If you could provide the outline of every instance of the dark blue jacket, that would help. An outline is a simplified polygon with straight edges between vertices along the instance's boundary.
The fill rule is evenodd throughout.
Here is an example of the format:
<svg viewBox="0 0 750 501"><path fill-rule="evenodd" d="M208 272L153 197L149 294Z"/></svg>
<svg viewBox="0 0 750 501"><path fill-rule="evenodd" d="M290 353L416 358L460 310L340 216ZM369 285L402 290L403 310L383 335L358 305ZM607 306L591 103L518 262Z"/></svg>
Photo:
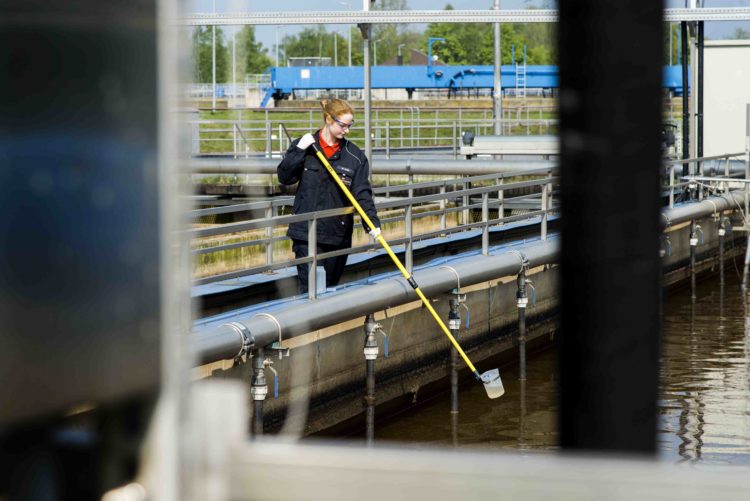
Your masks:
<svg viewBox="0 0 750 501"><path fill-rule="evenodd" d="M293 206L293 214L299 214L334 208L347 207L352 205L317 157L312 146L305 150L297 148L298 138L290 146L284 158L277 168L278 179L283 184L289 185L299 182ZM354 144L343 138L339 149L328 161L372 221L376 227L380 227L372 195L372 189L368 178L369 163L363 152ZM348 214L321 219L317 221L317 242L331 245L350 246L353 228L353 214ZM289 224L287 235L291 238L308 241L308 226L307 221ZM318 131L314 135L316 143L321 150Z"/></svg>

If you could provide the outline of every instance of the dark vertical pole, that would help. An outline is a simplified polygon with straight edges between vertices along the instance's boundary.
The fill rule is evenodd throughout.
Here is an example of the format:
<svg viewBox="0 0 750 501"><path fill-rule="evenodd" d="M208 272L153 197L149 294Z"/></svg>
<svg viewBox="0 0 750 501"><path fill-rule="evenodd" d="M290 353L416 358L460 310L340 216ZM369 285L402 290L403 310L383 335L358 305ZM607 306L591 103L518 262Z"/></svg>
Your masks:
<svg viewBox="0 0 750 501"><path fill-rule="evenodd" d="M517 278L517 283L518 287L517 294L518 320L519 338L518 336L519 346L519 380L526 380L526 320L525 315L528 299L526 292L526 275L524 269L519 274Z"/></svg>
<svg viewBox="0 0 750 501"><path fill-rule="evenodd" d="M127 2L30 0L22 2L0 1L0 236L0 419L0 499L100 499L105 491L131 481L149 418L164 378L162 287L162 242L171 237L162 233L160 208L170 195L159 191L161 182L171 178L165 170L160 175L160 128L158 62L159 48L157 1ZM68 413L84 402L94 410L72 417Z"/></svg>
<svg viewBox="0 0 750 501"><path fill-rule="evenodd" d="M253 402L253 425L252 429L253 435L258 437L263 435L264 430L263 409L264 402L268 389L264 373L265 360L264 349L258 348L253 359L253 375L251 387L251 395Z"/></svg>
<svg viewBox="0 0 750 501"><path fill-rule="evenodd" d="M451 409L450 407L452 437L454 446L458 446L458 420L459 408L458 385L458 373L460 366L459 354L452 345L450 349L451 357L450 365L451 369L450 373L451 391ZM450 300L449 320L448 325L454 337L458 339L460 327L459 301L458 292Z"/></svg>
<svg viewBox="0 0 750 501"><path fill-rule="evenodd" d="M691 285L691 299L696 300L696 253L698 241L696 230L696 225L695 220L692 220L690 226L689 244L690 246L690 263Z"/></svg>
<svg viewBox="0 0 750 501"><path fill-rule="evenodd" d="M682 158L689 158L689 132L690 128L689 123L689 81L688 70L689 66L688 55L688 31L687 22L681 22L681 47L682 79L682 96L683 116L682 139ZM685 176L689 175L689 163L684 163L682 175Z"/></svg>
<svg viewBox="0 0 750 501"><path fill-rule="evenodd" d="M375 418L375 363L378 353L378 346L375 334L377 325L372 314L366 315L365 326L365 336L364 353L366 361L366 394L365 398L366 408L366 443L368 447L372 447L374 440Z"/></svg>
<svg viewBox="0 0 750 501"><path fill-rule="evenodd" d="M563 219L561 255L562 280L560 426L561 446L568 449L610 450L651 453L655 451L661 287L661 268L658 256L660 208L659 186L662 64L662 39L663 21L662 2L641 2L637 0L561 0L559 29L560 65L561 167L561 196ZM638 203L621 203L623 193L639 193Z"/></svg>
<svg viewBox="0 0 750 501"><path fill-rule="evenodd" d="M704 68L704 22L697 22L697 72L698 70L696 95L697 99L697 132L696 137L697 155L699 158L703 156L703 106L704 88L703 90L704 80L703 76ZM699 162L698 175L703 175L703 163Z"/></svg>
<svg viewBox="0 0 750 501"><path fill-rule="evenodd" d="M724 280L724 247L725 235L726 231L724 225L724 219L720 217L719 224L718 234L719 238L719 261L720 283L723 288Z"/></svg>

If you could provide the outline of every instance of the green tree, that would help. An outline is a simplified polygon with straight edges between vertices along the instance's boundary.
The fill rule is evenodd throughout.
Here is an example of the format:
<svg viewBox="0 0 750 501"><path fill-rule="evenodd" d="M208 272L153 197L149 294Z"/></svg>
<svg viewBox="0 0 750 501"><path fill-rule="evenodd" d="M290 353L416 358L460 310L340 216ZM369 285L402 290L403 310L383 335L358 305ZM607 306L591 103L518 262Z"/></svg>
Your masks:
<svg viewBox="0 0 750 501"><path fill-rule="evenodd" d="M737 27L731 37L732 39L745 40L750 39L750 30L745 29L738 27Z"/></svg>
<svg viewBox="0 0 750 501"><path fill-rule="evenodd" d="M404 56L404 65L410 62L410 48L418 49L420 45L421 35L412 29L406 24L381 24L377 25L373 25L372 42L377 41L377 49L378 65L397 56L399 45L403 45L402 50L402 56ZM373 10L409 10L409 8L407 0L383 0L374 5Z"/></svg>
<svg viewBox="0 0 750 501"><path fill-rule="evenodd" d="M207 83L212 82L213 77L212 60L212 45L213 39L211 27L196 27L193 32L192 37L192 62L194 81L198 83ZM224 40L224 32L220 27L216 27L216 82L228 82L229 51Z"/></svg>
<svg viewBox="0 0 750 501"><path fill-rule="evenodd" d="M241 75L248 74L256 74L265 72L267 68L274 65L267 53L268 51L260 42L256 41L255 34L255 28L252 26L245 26L236 34L237 52L237 57L240 62L238 65L238 71Z"/></svg>
<svg viewBox="0 0 750 501"><path fill-rule="evenodd" d="M437 55L441 61L447 64L480 65L491 65L494 61L494 31L492 23L465 23L443 24L431 23L426 30L423 39L423 50L427 50L428 38L433 37L445 37L445 42L433 44L433 54ZM513 51L516 62L523 62L523 51L526 46L528 64L553 64L556 58L556 45L554 27L543 23L526 23L522 24L502 23L501 64L511 64ZM445 10L453 10L452 6L448 4Z"/></svg>

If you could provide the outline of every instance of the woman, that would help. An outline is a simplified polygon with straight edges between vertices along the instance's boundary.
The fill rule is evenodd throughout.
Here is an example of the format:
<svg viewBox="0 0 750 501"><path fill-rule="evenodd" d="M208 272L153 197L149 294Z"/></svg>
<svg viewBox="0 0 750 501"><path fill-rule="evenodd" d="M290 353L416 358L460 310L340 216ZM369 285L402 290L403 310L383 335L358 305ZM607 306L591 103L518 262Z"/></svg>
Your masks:
<svg viewBox="0 0 750 501"><path fill-rule="evenodd" d="M377 228L365 228L374 237L380 234L380 222L377 216L369 180L369 162L363 152L346 138L353 124L353 109L346 101L338 99L321 100L324 121L322 128L313 134L308 133L292 143L277 170L279 182L289 185L299 182L293 206L293 215L335 208L352 206L349 201L317 157L313 146L314 142ZM351 247L353 227L353 214L317 219L317 253L334 251ZM293 241L292 249L296 258L306 257L308 253L308 222L290 223L287 234ZM325 259L321 263L326 272L326 287L338 285L343 273L348 255ZM297 265L300 294L308 291L308 264Z"/></svg>

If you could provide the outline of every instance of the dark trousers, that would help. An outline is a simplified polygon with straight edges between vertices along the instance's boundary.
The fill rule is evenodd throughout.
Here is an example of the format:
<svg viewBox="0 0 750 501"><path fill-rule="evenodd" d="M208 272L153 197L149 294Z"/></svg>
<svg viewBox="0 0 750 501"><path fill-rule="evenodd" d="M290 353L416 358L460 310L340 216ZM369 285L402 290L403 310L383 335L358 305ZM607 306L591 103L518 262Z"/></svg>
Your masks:
<svg viewBox="0 0 750 501"><path fill-rule="evenodd" d="M330 287L338 284L344 271L348 255L342 255L318 261L318 265L324 267L326 274L326 286ZM297 265L298 279L298 289L299 293L308 293L308 275L309 265L306 263ZM308 242L306 241L293 239L292 249L296 258L308 257ZM348 245L317 244L317 253L328 252L348 248Z"/></svg>

